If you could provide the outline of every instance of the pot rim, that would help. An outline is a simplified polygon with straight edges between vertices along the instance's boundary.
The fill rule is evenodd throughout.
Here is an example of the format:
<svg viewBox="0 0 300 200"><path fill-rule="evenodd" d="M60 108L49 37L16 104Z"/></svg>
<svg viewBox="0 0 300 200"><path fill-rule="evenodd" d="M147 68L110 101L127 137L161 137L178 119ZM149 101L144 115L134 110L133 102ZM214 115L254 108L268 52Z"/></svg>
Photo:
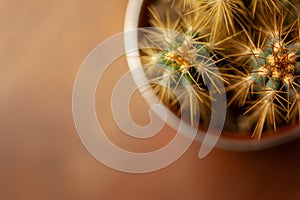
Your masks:
<svg viewBox="0 0 300 200"><path fill-rule="evenodd" d="M138 50L133 52L128 50L133 49L138 49L138 32L140 15L142 7L145 2L144 0L129 0L126 11L124 26L124 32L134 31L134 34L124 34L124 43L126 52L131 52L126 55L126 59L133 78L137 86L148 82L141 63ZM271 137L261 138L260 140L250 139L239 139L226 137L221 135L215 147L222 149L228 150L243 151L247 151L260 150L280 145L286 143L299 137L300 135L300 127L298 126L290 129L285 133L277 134ZM169 126L176 130L180 121L178 117L172 112L171 112L169 108L162 104L163 108L167 111L169 117L166 122ZM138 88L141 94L149 105L154 105L150 103L157 98L153 99L149 98L148 93L143 92L145 87L151 91L152 89L149 84L142 88ZM196 135L195 141L202 143L203 139L205 135L204 131L198 129L197 137ZM163 118L159 112L153 111L161 118ZM135 73L132 73L132 71L138 69L139 74ZM190 134L183 133L185 136L190 137Z"/></svg>

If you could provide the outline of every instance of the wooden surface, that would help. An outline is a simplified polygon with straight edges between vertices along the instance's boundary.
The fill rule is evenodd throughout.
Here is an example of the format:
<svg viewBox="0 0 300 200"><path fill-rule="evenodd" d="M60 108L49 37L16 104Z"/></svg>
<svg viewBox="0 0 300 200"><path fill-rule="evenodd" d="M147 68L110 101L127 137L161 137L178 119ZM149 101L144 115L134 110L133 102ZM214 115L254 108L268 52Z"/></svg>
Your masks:
<svg viewBox="0 0 300 200"><path fill-rule="evenodd" d="M198 160L197 155L200 145L195 143L180 159L170 166L159 171L147 174L128 174L115 171L105 166L93 158L83 146L76 132L72 116L72 89L77 70L85 57L100 42L123 29L123 22L127 0L91 0L87 1L77 0L27 0L23 1L9 0L1 0L0 5L0 142L0 200L68 200L85 199L89 200L104 199L156 199L160 200L181 199L300 199L300 139L283 146L258 152L232 152L215 149L206 159ZM167 126L161 135L145 142L133 141L123 135L113 122L109 108L111 92L116 80L128 70L124 57L112 64L101 82L97 91L97 112L106 131L114 142L131 150L152 150L161 146L173 132ZM143 118L147 113L147 105L137 93L133 98L131 106L134 118L141 124L147 123L148 117Z"/></svg>

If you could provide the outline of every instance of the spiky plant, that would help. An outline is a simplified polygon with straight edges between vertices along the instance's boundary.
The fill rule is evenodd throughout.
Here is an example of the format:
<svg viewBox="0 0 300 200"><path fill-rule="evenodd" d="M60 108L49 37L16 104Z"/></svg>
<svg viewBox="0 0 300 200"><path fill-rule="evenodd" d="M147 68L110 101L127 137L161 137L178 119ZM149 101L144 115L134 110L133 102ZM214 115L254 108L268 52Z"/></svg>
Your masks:
<svg viewBox="0 0 300 200"><path fill-rule="evenodd" d="M162 101L170 107L175 106L181 101L180 107L189 114L189 118L192 123L195 115L194 101L199 101L200 109L204 121L208 120L204 118L209 116L211 99L209 97L208 86L212 87L216 91L220 92L219 87L219 82L226 82L225 78L216 73L217 69L216 64L223 60L218 58L213 49L219 44L213 44L208 40L209 34L204 33L208 31L203 28L204 22L198 13L192 13L186 16L174 17L170 16L171 11L167 10L162 14L154 7L149 7L149 11L151 15L149 22L152 26L157 27L156 31L147 31L147 43L154 47L161 46L165 48L154 48L145 50L142 59L147 76L148 75L150 83L152 83L154 90ZM180 95L175 98L174 91L180 91Z"/></svg>
<svg viewBox="0 0 300 200"><path fill-rule="evenodd" d="M145 38L147 43L154 47L144 50L141 57L146 74L156 93L162 102L177 112L179 107L188 113L189 118L193 123L193 118L199 111L194 109L194 95L200 106L202 123L208 123L210 116L210 103L216 99L211 99L207 89L212 88L216 93L220 92L220 81L226 85L228 105L228 112L241 111L239 115L243 115L249 125L248 132L252 132L252 138L260 139L264 130L276 130L277 126L293 123L300 118L300 33L298 11L299 0L269 0L263 1L255 0L168 0L169 4L165 4L162 10L157 8L158 3L148 6L148 25L159 28L157 31L147 31ZM177 92L181 93L177 97L173 94ZM155 48L164 45L164 49ZM179 100L184 103L178 105Z"/></svg>
<svg viewBox="0 0 300 200"><path fill-rule="evenodd" d="M299 18L295 19L292 23L287 21L286 15L278 15L275 10L273 14L268 17L268 21L262 18L260 25L264 28L256 27L252 27L258 29L251 35L245 31L246 39L238 44L239 48L238 60L234 62L238 69L238 73L233 73L234 82L227 88L234 91L228 104L236 101L241 108L247 106L245 114L249 116L249 120L254 126L253 134L253 138L260 138L264 128L272 127L275 131L277 124L288 123L298 117L295 113L295 109L298 110L298 101L297 97L300 90L299 85L300 77L299 46L299 33L297 30L297 22Z"/></svg>

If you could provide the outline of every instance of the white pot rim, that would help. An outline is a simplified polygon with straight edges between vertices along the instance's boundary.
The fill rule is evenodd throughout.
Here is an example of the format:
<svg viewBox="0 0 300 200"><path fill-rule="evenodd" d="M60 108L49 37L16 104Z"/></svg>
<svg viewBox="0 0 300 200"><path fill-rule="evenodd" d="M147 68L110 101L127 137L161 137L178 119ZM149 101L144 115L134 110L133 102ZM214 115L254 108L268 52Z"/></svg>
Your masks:
<svg viewBox="0 0 300 200"><path fill-rule="evenodd" d="M277 135L273 137L263 138L260 140L244 140L224 137L220 137L216 145L217 149L218 148L229 150L246 151L259 150L268 148L280 145L295 139L300 136L300 128L295 128L288 131L288 133L282 134ZM139 25L139 20L141 11L144 1L142 0L129 0L126 12L124 27L124 32L132 31L137 29ZM137 85L147 82L146 76L143 72L143 68L141 63L138 58L139 54L138 50L129 55L127 53L126 57L127 61L130 71L134 69L139 69L140 74L137 77L137 74L132 74L133 78ZM134 46L138 49L138 35L137 32L134 36L130 35L130 39L127 34L124 34L125 48L126 52ZM179 122L179 118L172 113L169 109L165 107L169 111L168 114L172 115L171 120L167 120L167 124L173 128L177 127ZM204 131L199 130L196 139L196 141L201 143L205 135ZM146 94L140 90L142 95L151 106L150 101Z"/></svg>

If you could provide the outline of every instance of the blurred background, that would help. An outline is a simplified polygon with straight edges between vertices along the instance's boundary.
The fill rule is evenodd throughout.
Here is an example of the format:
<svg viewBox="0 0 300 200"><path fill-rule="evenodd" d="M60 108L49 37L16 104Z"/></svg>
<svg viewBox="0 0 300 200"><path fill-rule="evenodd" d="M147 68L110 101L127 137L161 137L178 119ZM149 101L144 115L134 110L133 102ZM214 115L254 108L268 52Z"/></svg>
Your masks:
<svg viewBox="0 0 300 200"><path fill-rule="evenodd" d="M92 157L81 143L76 131L72 116L72 90L77 71L84 59L95 46L112 35L122 31L127 1L123 0L106 1L102 0L54 0L50 1L42 0L0 0L0 149L0 200L33 200L37 199L52 200L85 199L89 200L106 199L244 199L300 199L300 140L296 140L285 145L267 150L254 152L234 152L215 149L204 159L200 160L197 156L201 144L194 143L191 147L181 158L171 165L161 170L146 174L128 174L116 171L105 166ZM174 131L166 126L158 136L142 141L125 136L117 127L113 121L110 109L110 96L115 83L121 75L129 70L125 58L122 57L113 63L99 84L96 99L97 113L103 127L112 141L124 148L134 151L147 151L156 149L162 146L172 138ZM138 92L132 97L130 106L133 117L138 124L148 124L148 107Z"/></svg>

